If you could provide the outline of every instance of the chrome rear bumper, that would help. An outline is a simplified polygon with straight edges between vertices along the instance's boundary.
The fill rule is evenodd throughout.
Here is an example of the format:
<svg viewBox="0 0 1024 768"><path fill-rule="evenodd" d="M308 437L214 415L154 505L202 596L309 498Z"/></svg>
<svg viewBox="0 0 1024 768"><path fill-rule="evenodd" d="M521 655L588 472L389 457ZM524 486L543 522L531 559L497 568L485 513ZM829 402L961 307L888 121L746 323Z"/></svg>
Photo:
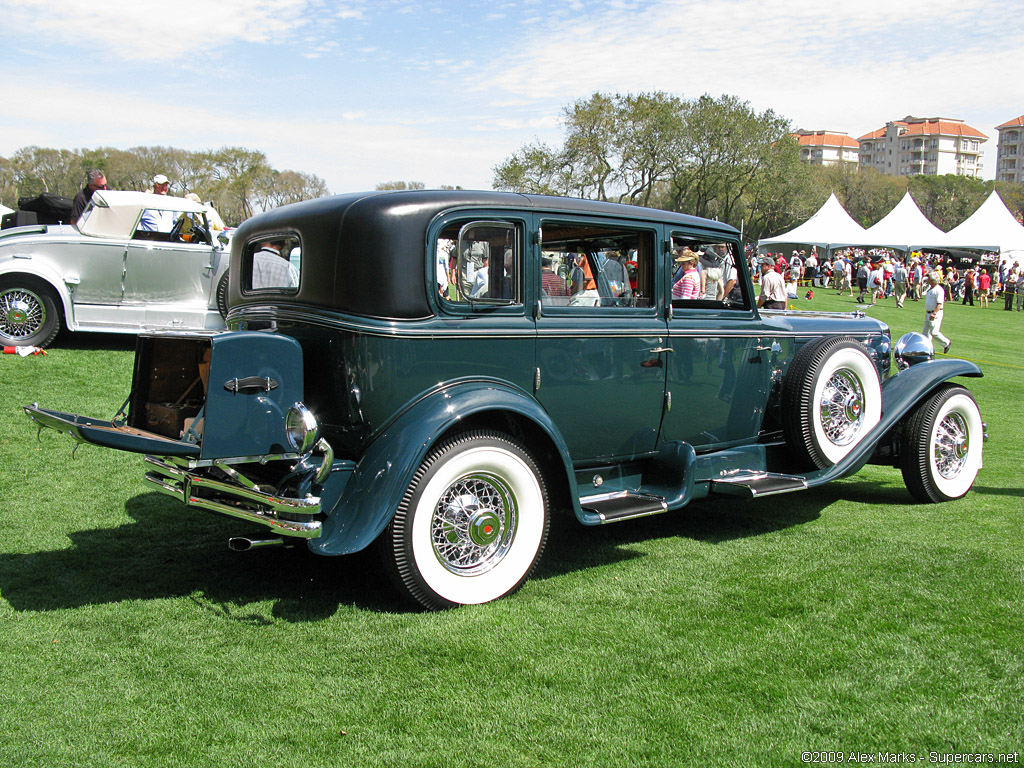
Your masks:
<svg viewBox="0 0 1024 768"><path fill-rule="evenodd" d="M145 456L145 461L151 468L145 475L145 480L158 491L179 499L188 506L205 509L266 526L279 535L310 539L319 537L321 532L321 520L307 519L321 513L320 497L292 498L263 492L253 484L249 487L208 477L189 470L187 460L174 457ZM235 478L242 479L238 472L224 467Z"/></svg>

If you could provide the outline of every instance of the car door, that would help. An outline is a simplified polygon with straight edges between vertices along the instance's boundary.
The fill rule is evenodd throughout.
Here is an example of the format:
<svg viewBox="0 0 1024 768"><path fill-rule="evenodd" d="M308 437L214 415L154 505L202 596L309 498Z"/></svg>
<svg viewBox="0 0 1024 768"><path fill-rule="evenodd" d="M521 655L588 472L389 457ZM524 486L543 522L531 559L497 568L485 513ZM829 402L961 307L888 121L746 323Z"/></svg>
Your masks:
<svg viewBox="0 0 1024 768"><path fill-rule="evenodd" d="M576 463L631 459L655 451L665 397L665 368L661 350L667 342L667 325L653 302L655 277L653 265L657 230L633 224L571 217L540 218L539 253L534 252L534 284L537 294L535 395L557 425Z"/></svg>
<svg viewBox="0 0 1024 768"><path fill-rule="evenodd" d="M683 440L699 450L703 447L749 442L759 434L764 423L777 344L768 327L760 321L754 308L751 286L736 243L722 242L697 234L676 232L672 236L673 249L685 248L699 255L705 285L720 281L723 288L715 293L714 287L697 299L672 299L672 312L668 322L667 387L668 408L662 427L662 440ZM668 264L670 285L679 278L672 260ZM719 281L711 280L717 270Z"/></svg>
<svg viewBox="0 0 1024 768"><path fill-rule="evenodd" d="M123 303L127 307L147 307L147 315L165 310L170 306L183 310L203 311L208 307L212 296L217 250L205 242L193 243L167 240L168 234L156 232L137 233L127 246L125 287Z"/></svg>

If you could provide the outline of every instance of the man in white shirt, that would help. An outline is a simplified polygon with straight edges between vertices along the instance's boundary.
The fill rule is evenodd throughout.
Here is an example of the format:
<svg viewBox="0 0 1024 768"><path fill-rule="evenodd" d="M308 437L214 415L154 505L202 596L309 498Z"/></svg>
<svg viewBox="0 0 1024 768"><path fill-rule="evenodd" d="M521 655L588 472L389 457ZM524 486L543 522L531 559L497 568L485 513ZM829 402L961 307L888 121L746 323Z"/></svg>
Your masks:
<svg viewBox="0 0 1024 768"><path fill-rule="evenodd" d="M923 333L931 343L933 337L944 343L943 353L948 353L952 342L940 332L944 306L945 295L940 275L934 271L928 274L929 289L925 295L925 306L926 314Z"/></svg>

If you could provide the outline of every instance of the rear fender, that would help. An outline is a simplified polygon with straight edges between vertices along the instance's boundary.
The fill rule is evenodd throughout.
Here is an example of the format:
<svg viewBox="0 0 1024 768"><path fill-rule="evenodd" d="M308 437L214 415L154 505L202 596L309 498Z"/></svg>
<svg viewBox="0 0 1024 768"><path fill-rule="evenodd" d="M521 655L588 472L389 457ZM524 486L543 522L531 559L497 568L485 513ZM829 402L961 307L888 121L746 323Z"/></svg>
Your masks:
<svg viewBox="0 0 1024 768"><path fill-rule="evenodd" d="M411 482L414 474L438 439L466 418L485 412L506 412L530 419L546 433L556 448L566 476L571 477L571 463L564 441L548 415L533 398L521 390L501 382L476 381L461 383L436 390L414 403L376 437L359 461L340 498L323 524L321 537L309 542L310 549L323 555L342 555L362 550L376 539L389 523Z"/></svg>

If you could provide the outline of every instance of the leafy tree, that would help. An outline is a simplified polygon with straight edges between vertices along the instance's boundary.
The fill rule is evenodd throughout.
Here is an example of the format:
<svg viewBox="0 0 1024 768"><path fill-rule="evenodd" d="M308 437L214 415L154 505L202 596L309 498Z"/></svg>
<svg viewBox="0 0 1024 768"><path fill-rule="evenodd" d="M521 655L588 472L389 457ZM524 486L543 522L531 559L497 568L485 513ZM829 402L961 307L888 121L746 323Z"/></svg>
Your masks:
<svg viewBox="0 0 1024 768"><path fill-rule="evenodd" d="M425 183L417 181L387 181L389 182L378 183L375 187L376 190L381 191L413 190L420 190L425 189Z"/></svg>
<svg viewBox="0 0 1024 768"><path fill-rule="evenodd" d="M909 178L909 188L912 196L922 211L936 226L946 231L965 221L984 201L991 190L991 185L977 178L948 174L938 176L917 175Z"/></svg>

